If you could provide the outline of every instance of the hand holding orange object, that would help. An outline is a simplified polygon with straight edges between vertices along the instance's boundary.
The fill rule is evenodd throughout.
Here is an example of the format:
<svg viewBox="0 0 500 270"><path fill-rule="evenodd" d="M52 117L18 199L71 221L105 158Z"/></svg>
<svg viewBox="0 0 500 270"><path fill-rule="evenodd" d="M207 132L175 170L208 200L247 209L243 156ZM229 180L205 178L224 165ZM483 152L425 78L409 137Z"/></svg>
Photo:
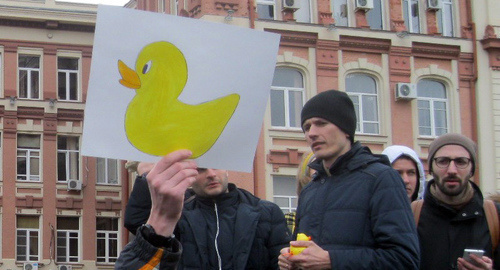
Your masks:
<svg viewBox="0 0 500 270"><path fill-rule="evenodd" d="M292 255L296 255L301 253L306 247L294 246L290 246L290 252ZM311 239L311 237L306 235L303 233L299 233L298 232L296 241L310 241Z"/></svg>

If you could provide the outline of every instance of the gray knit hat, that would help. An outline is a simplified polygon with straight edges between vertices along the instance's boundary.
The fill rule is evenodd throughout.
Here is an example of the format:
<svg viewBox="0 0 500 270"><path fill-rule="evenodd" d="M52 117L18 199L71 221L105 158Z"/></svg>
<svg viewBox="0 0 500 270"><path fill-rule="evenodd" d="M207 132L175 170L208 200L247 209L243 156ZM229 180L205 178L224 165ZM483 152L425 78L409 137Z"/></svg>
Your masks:
<svg viewBox="0 0 500 270"><path fill-rule="evenodd" d="M429 172L432 172L432 165L434 156L437 151L442 147L446 145L459 145L465 148L469 152L472 164L471 175L473 175L475 171L475 166L477 155L477 146L472 140L465 136L457 133L449 133L442 135L437 138L430 144L429 149L428 158Z"/></svg>
<svg viewBox="0 0 500 270"><path fill-rule="evenodd" d="M313 117L320 117L332 123L348 135L352 144L354 141L354 136L356 129L356 116L353 103L349 96L344 92L336 90L329 90L320 93L308 100L304 106L301 113L301 127L305 121Z"/></svg>

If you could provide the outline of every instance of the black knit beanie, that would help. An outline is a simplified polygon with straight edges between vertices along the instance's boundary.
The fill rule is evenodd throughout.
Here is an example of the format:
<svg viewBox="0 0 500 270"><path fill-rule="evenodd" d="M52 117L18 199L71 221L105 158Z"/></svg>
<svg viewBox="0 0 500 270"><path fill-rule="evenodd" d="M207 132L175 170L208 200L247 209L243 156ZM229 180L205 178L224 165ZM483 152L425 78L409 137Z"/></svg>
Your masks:
<svg viewBox="0 0 500 270"><path fill-rule="evenodd" d="M315 117L322 118L332 123L348 135L352 144L354 141L354 136L356 128L356 116L353 103L349 96L344 92L336 90L329 90L320 93L308 100L304 106L301 113L301 127L306 120Z"/></svg>
<svg viewBox="0 0 500 270"><path fill-rule="evenodd" d="M429 172L433 173L432 172L432 165L434 156L438 150L442 147L446 145L459 145L465 148L469 153L472 164L471 175L473 175L475 171L475 168L477 148L476 144L470 139L462 134L454 133L448 133L443 135L442 135L437 138L431 143L429 147L428 158Z"/></svg>

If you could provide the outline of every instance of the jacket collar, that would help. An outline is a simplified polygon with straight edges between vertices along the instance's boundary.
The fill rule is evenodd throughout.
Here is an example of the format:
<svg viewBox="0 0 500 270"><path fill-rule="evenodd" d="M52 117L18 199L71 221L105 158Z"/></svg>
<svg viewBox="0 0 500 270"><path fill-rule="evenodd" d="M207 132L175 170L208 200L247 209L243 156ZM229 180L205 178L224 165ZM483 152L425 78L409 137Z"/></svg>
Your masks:
<svg viewBox="0 0 500 270"><path fill-rule="evenodd" d="M386 155L376 155L372 154L369 148L361 145L362 144L358 141L352 145L350 150L343 155L340 156L329 169L331 175L339 174L346 170L353 171L358 169L363 168L372 163L379 162L384 164L390 166L390 163ZM317 159L308 166L317 171L318 175L322 174L326 174L326 172L321 159Z"/></svg>
<svg viewBox="0 0 500 270"><path fill-rule="evenodd" d="M470 183L474 191L474 195L470 202L465 205L462 209L458 210L439 201L430 193L432 192L426 192L424 196L424 202L430 205L432 210L438 212L442 215L446 215L454 220L463 220L473 218L477 216L483 216L483 195L481 191L477 185L473 182L469 180L469 184ZM435 183L435 179L431 179L427 185L426 190L430 190L431 186Z"/></svg>

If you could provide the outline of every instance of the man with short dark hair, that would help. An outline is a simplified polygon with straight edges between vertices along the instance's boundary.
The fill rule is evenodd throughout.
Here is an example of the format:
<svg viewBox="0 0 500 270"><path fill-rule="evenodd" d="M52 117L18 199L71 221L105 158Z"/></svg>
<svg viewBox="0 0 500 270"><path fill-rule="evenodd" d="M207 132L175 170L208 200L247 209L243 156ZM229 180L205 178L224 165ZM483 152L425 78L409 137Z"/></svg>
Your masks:
<svg viewBox="0 0 500 270"><path fill-rule="evenodd" d="M500 256L498 248L493 250L488 224L485 213L483 196L480 189L471 179L474 174L477 165L476 160L476 146L474 142L462 134L448 133L437 138L430 144L428 158L429 170L433 177L428 184L418 220L418 231L421 249L421 269L492 269L494 260L494 269L500 269ZM479 257L472 255L471 261L466 261L463 257L464 249L477 249L484 250L484 256Z"/></svg>
<svg viewBox="0 0 500 270"><path fill-rule="evenodd" d="M228 182L228 171L216 169L197 168L197 173L189 197L184 204L182 215L176 226L175 235L182 245L183 249L179 264L178 269L232 269L236 270L253 269L277 269L280 250L290 242L290 234L282 210L274 203L260 199L245 190L237 188L234 184ZM145 222L144 215L137 215L141 212L152 207L147 199L137 200L141 194L148 194L147 185L139 185L143 179L137 179L131 198L135 204L127 208L125 216L125 223L133 232L139 225ZM153 257L155 253L149 253L148 256ZM139 233L142 227L138 228ZM150 177L148 173L148 183Z"/></svg>
<svg viewBox="0 0 500 270"><path fill-rule="evenodd" d="M401 179L397 172L391 168L386 156L374 156L369 149L354 141L356 126L356 116L353 103L345 92L330 90L318 94L305 103L301 114L302 126L306 139L317 159L308 166L317 171L314 178L302 191L299 198L294 236L299 232L311 237L312 241L292 241L290 245L306 247L301 254L290 256L290 248L283 248L279 260L280 269L419 269L419 250L416 230L408 199Z"/></svg>

